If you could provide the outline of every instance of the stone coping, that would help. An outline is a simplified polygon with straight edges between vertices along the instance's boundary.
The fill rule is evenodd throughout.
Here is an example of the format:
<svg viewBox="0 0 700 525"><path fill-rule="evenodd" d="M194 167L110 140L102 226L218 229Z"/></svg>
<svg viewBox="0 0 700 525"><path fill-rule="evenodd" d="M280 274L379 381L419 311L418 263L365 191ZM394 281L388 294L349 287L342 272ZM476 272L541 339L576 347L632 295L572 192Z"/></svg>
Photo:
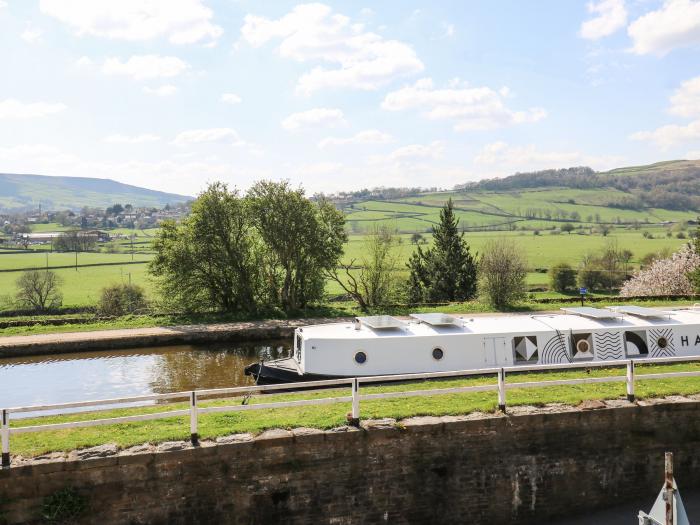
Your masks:
<svg viewBox="0 0 700 525"><path fill-rule="evenodd" d="M353 434L369 436L390 435L396 432L437 433L443 431L445 426L462 425L489 420L505 420L511 418L542 416L603 410L624 410L662 405L700 403L700 393L686 396L675 395L629 402L623 399L585 401L576 406L554 403L538 406L527 405L508 407L506 415L500 412L474 412L463 415L429 416L416 416L400 420L390 418L362 420L359 427L342 426L326 430L302 427L291 429L269 429L257 435L241 433L222 436L212 440L201 440L197 446L193 446L190 441L169 441L156 444L146 443L121 449L116 444L108 444L66 452L55 452L33 457L12 456L10 468L0 469L0 477L16 474L20 475L26 468L48 472L86 468L106 464L119 464L142 460L144 455L156 455L195 450L216 452L217 447L230 445L235 446L260 447L280 446L295 442L309 443L330 440L335 436Z"/></svg>

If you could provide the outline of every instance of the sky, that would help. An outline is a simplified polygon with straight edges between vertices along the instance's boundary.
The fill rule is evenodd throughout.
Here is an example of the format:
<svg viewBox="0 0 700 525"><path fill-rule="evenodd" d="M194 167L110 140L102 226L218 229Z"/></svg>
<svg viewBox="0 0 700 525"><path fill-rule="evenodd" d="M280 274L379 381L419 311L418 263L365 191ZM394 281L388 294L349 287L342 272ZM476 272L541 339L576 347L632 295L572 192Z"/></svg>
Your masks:
<svg viewBox="0 0 700 525"><path fill-rule="evenodd" d="M222 181L243 191L258 179L287 179L311 193L394 186L450 188L456 184L531 170L586 165L598 170L683 158L700 158L700 0L483 0L296 3L287 1L207 0L0 0L0 172L108 178L153 189L196 196L209 182Z"/></svg>

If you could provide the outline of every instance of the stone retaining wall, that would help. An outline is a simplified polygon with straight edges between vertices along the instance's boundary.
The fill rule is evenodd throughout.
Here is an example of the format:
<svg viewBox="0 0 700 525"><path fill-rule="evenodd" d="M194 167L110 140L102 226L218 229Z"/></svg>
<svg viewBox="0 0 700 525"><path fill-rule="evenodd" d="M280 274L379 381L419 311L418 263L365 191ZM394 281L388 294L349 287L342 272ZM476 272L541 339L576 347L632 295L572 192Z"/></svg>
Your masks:
<svg viewBox="0 0 700 525"><path fill-rule="evenodd" d="M9 523L35 523L44 498L71 486L87 499L89 510L80 523L118 524L319 523L347 524L384 523L542 523L559 516L579 513L645 497L651 504L663 480L663 451L674 451L676 477L682 489L700 486L700 402L684 398L645 406L595 403L593 411L553 405L544 409L516 408L511 415L475 414L464 416L414 418L397 423L393 420L365 422L362 428L272 430L255 437L246 434L225 437L194 448L183 442L139 446L120 452L110 446L27 462L17 460L12 468L0 472L0 515Z"/></svg>

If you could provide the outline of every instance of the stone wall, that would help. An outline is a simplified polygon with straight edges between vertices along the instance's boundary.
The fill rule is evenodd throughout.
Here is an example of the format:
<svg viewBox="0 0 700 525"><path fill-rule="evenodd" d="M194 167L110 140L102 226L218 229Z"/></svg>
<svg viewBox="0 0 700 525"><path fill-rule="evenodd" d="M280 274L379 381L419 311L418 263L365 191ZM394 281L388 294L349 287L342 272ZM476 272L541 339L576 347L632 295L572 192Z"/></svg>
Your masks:
<svg viewBox="0 0 700 525"><path fill-rule="evenodd" d="M663 451L674 451L676 477L682 490L700 486L700 401L684 399L643 406L633 405L582 410L554 406L542 410L516 409L508 416L479 414L364 423L361 429L345 427L328 431L305 429L268 431L257 437L246 435L231 436L193 448L182 443L137 447L111 455L110 447L16 465L0 472L0 514L9 523L35 522L44 497L71 486L88 498L89 510L81 522L105 525L121 523L187 524L256 523L362 524L367 523L546 523L549 519L646 497L651 504L663 480Z"/></svg>

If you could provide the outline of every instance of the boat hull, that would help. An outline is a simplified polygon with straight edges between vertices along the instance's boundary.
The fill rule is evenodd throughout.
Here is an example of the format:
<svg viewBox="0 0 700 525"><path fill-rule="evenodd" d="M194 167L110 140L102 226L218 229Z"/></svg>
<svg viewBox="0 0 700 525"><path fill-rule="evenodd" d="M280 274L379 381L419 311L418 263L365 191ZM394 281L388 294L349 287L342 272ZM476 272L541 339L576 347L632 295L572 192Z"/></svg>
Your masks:
<svg viewBox="0 0 700 525"><path fill-rule="evenodd" d="M245 375L252 376L257 384L277 384L340 378L340 376L335 376L316 374L300 374L295 361L292 357L265 362L254 363L245 367L244 371Z"/></svg>

